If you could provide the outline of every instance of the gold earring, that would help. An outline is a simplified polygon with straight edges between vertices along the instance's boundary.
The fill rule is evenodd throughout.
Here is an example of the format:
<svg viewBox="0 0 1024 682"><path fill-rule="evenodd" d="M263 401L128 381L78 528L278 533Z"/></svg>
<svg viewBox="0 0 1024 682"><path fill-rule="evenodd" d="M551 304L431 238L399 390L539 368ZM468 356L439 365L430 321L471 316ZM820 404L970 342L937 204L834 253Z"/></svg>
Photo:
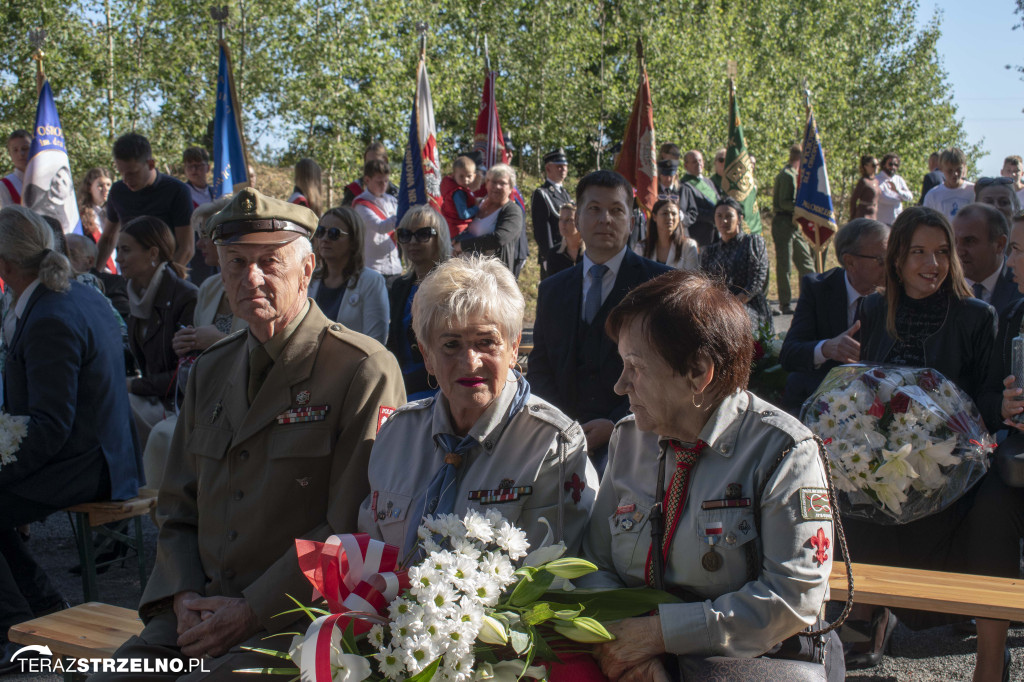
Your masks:
<svg viewBox="0 0 1024 682"><path fill-rule="evenodd" d="M691 396L691 401L694 407L699 409L703 406L704 402L704 398L703 394L704 392L703 390L699 393L702 397L702 401L698 404L695 399L696 393Z"/></svg>
<svg viewBox="0 0 1024 682"><path fill-rule="evenodd" d="M431 385L431 379L435 377L432 375L428 373L427 378L427 383L428 387L434 390L440 389L435 379L434 385Z"/></svg>
<svg viewBox="0 0 1024 682"><path fill-rule="evenodd" d="M524 374L524 371L522 366L518 359L513 368L513 369L519 372L520 375Z"/></svg>

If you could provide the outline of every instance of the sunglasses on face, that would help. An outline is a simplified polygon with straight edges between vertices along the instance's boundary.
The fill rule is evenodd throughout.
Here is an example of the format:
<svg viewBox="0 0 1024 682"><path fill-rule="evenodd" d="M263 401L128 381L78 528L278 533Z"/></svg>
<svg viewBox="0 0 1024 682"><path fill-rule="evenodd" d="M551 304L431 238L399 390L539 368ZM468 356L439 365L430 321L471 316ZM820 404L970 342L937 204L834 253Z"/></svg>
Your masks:
<svg viewBox="0 0 1024 682"><path fill-rule="evenodd" d="M338 241L343 235L347 236L348 233L344 232L338 227L325 228L322 226L318 226L314 234L314 238L321 239L326 238L331 241Z"/></svg>
<svg viewBox="0 0 1024 682"><path fill-rule="evenodd" d="M397 230L397 238L399 243L408 244L414 240L418 243L428 243L430 239L438 234L436 229L431 227L425 227L415 230L401 229Z"/></svg>

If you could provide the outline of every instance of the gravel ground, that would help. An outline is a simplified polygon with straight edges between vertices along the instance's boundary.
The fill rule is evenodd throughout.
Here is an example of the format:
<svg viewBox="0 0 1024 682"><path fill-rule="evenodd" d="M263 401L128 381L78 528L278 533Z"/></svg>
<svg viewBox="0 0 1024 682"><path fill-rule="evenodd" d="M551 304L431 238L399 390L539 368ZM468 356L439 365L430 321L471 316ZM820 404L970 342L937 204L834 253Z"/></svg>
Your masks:
<svg viewBox="0 0 1024 682"><path fill-rule="evenodd" d="M974 663L975 638L958 633L950 626L915 632L900 624L894 634L890 653L879 667L871 670L851 671L846 679L867 682L970 682ZM67 514L55 514L44 522L33 524L30 549L58 587L72 604L82 603L82 588L80 578L69 573L69 569L78 564L78 555ZM136 609L141 592L133 555L123 565L116 565L105 574L98 577L100 601ZM1011 628L1008 643L1014 656L1010 674L1010 680L1024 680L1024 626ZM155 554L156 530L149 518L143 518L147 554L147 566L152 567ZM4 676L5 682L61 682L61 676L44 674L24 675ZM789 328L790 316L775 317L778 332Z"/></svg>

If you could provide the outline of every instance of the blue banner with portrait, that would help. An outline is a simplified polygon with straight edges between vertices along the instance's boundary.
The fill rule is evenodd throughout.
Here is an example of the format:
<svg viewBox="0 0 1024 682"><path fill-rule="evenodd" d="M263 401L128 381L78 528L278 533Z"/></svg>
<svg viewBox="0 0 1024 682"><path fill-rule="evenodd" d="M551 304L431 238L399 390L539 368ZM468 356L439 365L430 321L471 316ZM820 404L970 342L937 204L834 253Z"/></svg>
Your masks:
<svg viewBox="0 0 1024 682"><path fill-rule="evenodd" d="M820 137L812 109L808 106L808 118L803 142L801 163L798 175L798 185L796 193L794 215L797 220L801 218L828 231L829 236L836 231L837 227L834 209Z"/></svg>
<svg viewBox="0 0 1024 682"><path fill-rule="evenodd" d="M241 123L240 107L235 92L229 52L225 41L219 41L220 51L213 142L213 190L214 198L218 198L249 185L246 155Z"/></svg>
<svg viewBox="0 0 1024 682"><path fill-rule="evenodd" d="M29 161L26 168L22 194L22 205L39 214L52 217L59 221L65 233L83 233L66 146L65 136L60 121L50 84L47 80L40 91Z"/></svg>

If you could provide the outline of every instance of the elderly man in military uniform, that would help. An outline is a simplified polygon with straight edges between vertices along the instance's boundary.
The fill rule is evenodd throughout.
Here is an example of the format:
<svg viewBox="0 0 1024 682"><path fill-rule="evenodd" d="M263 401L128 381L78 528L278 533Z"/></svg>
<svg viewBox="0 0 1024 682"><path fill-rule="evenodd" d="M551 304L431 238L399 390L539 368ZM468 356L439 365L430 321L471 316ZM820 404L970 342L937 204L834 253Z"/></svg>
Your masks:
<svg viewBox="0 0 1024 682"><path fill-rule="evenodd" d="M193 365L156 509L161 528L156 564L141 601L140 614L147 625L140 636L127 641L115 658L202 659L204 672L100 674L94 680L236 679L234 669L275 665L273 658L240 649L244 646L288 648L291 637L263 639L270 634L305 628L293 615L278 616L294 606L288 595L308 601L312 589L299 570L294 542L298 537L321 541L331 534L355 530L359 505L368 492L367 461L377 430L390 413L405 402L402 376L394 357L376 341L328 320L306 295L314 264L310 242L318 220L309 209L270 198L246 188L224 209L212 217L210 227L219 254L225 288L233 312L250 326L210 347Z"/></svg>
<svg viewBox="0 0 1024 682"><path fill-rule="evenodd" d="M563 186L568 173L568 162L563 148L558 148L546 154L543 159L546 178L545 182L533 192L531 203L531 217L535 239L538 246L538 257L541 268L541 279L547 276L546 263L550 253L559 250L562 240L558 225L561 206L571 202L571 197Z"/></svg>

